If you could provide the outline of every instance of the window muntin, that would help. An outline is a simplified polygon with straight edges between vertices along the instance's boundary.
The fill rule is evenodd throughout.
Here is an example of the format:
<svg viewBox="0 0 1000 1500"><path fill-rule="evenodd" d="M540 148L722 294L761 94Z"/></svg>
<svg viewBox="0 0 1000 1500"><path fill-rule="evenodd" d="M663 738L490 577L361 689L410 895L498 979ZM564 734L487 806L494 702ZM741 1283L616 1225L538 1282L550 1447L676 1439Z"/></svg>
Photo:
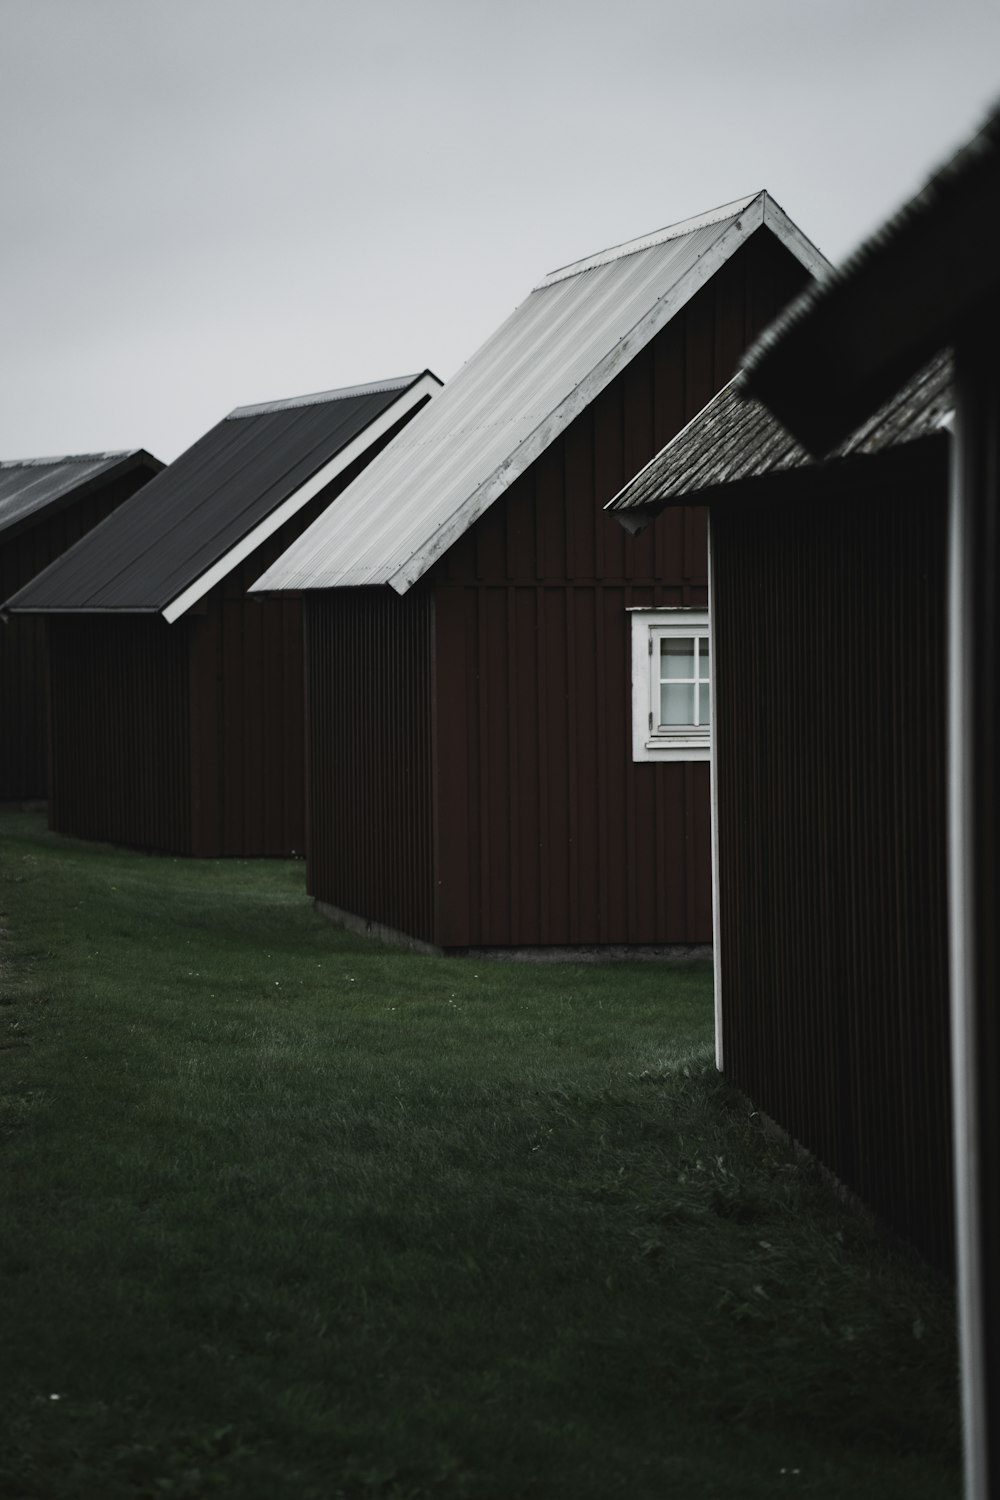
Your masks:
<svg viewBox="0 0 1000 1500"><path fill-rule="evenodd" d="M709 759L709 729L711 713L711 664L707 610L665 609L631 611L632 637L633 759L705 760Z"/></svg>
<svg viewBox="0 0 1000 1500"><path fill-rule="evenodd" d="M654 686L650 729L661 733L682 726L707 728L710 718L709 644L707 638L697 635L674 635L651 626L652 646L657 655L657 671Z"/></svg>

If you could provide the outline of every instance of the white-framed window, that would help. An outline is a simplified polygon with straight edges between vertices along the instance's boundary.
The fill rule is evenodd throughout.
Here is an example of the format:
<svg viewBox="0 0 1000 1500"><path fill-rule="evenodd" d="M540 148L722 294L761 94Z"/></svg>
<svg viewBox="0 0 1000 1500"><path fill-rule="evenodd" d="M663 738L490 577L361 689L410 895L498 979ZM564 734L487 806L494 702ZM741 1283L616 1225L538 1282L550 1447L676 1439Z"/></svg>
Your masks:
<svg viewBox="0 0 1000 1500"><path fill-rule="evenodd" d="M707 761L710 757L710 657L708 611L703 609L667 608L629 611L631 620L633 757L634 761Z"/></svg>

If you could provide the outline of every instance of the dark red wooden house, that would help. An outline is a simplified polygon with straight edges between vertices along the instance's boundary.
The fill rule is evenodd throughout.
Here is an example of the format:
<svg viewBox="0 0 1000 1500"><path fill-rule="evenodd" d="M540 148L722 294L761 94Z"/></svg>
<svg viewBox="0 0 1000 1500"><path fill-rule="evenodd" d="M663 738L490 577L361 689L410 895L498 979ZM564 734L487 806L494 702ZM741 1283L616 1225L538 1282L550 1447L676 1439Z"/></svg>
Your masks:
<svg viewBox="0 0 1000 1500"><path fill-rule="evenodd" d="M970 143L850 261L817 299L798 308L794 322L776 331L748 375L754 388L811 451L824 451L883 400L887 391L945 343L954 346L956 402L947 525L948 614L947 713L949 934L953 1058L957 1236L966 1440L967 1500L986 1500L1000 1492L1000 1091L1000 983L997 965L1000 822L998 715L1000 518L1000 267L1000 109Z"/></svg>
<svg viewBox="0 0 1000 1500"><path fill-rule="evenodd" d="M0 601L22 587L164 467L144 449L29 460L0 462ZM44 627L40 619L8 619L0 629L0 800L41 800L47 796L47 684Z"/></svg>
<svg viewBox="0 0 1000 1500"><path fill-rule="evenodd" d="M615 491L729 378L749 341L826 262L764 192L550 273L471 359L444 391L256 584L261 592L305 593L309 713L309 889L335 916L375 933L404 936L436 948L708 944L712 939L707 724L646 734L645 682L632 712L632 655L682 607L703 640L707 585L704 514L677 511L635 543L602 510Z"/></svg>
<svg viewBox="0 0 1000 1500"><path fill-rule="evenodd" d="M947 419L954 402L949 359L938 359L824 463L813 463L764 406L742 399L734 381L611 502L616 513L634 528L675 505L704 504L710 515L714 755L717 1061L762 1109L822 1159L840 1179L940 1264L950 1264L953 1241L947 955L945 725Z"/></svg>
<svg viewBox="0 0 1000 1500"><path fill-rule="evenodd" d="M297 600L252 601L246 587L314 519L441 386L435 376L424 374L235 410L5 606L15 617L45 616L48 631L51 686L51 752L50 827L62 833L177 854L281 856L305 850L302 608Z"/></svg>
<svg viewBox="0 0 1000 1500"><path fill-rule="evenodd" d="M712 539L723 1062L752 1077L757 1096L895 1222L940 1260L955 1258L958 1273L968 1500L986 1500L1000 1489L1000 1003L997 967L1000 748L997 733L1000 529L1000 110L976 137L841 268L794 304L750 354L741 383L819 461L798 475L763 474L709 494ZM926 404L922 434L908 423L949 346L954 350L953 413ZM710 483L734 440L725 423L753 424L762 406L732 412L703 447L703 480ZM896 430L888 447L861 458L887 424ZM664 488L686 504L696 495L675 476ZM954 1209L947 1190L949 1154L954 1162ZM945 1061L951 1050L951 1107Z"/></svg>

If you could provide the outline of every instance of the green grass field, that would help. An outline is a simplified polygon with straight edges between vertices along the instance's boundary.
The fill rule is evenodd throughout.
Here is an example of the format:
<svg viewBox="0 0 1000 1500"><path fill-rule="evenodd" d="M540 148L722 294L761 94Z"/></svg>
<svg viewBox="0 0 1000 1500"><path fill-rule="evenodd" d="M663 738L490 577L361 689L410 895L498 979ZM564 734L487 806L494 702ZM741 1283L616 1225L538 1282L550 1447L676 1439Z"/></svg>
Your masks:
<svg viewBox="0 0 1000 1500"><path fill-rule="evenodd" d="M262 1500L477 1500L815 1496L915 1500L960 1494L953 1306L948 1285L835 1199L809 1163L763 1133L745 1100L718 1078L711 1061L711 975L706 966L517 964L407 956L338 933L311 910L300 863L207 863L146 857L54 838L38 813L0 815L0 1126L3 1156L0 1495L9 1500L133 1500L137 1497L253 1497Z"/></svg>

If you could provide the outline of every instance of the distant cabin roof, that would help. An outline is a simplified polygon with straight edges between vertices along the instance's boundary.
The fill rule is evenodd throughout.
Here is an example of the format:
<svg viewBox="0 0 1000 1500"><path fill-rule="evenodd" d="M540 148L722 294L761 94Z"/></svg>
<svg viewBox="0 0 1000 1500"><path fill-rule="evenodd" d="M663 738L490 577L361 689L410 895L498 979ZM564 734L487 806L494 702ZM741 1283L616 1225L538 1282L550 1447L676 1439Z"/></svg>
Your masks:
<svg viewBox="0 0 1000 1500"><path fill-rule="evenodd" d="M7 602L13 612L159 612L172 622L187 609L414 407L441 387L436 375L424 373L236 409Z"/></svg>
<svg viewBox="0 0 1000 1500"><path fill-rule="evenodd" d="M940 350L948 345L984 300L1000 292L997 246L1000 235L1000 108L995 108L978 133L834 272L793 301L744 358L743 380L750 393L767 404L789 430L816 455L828 452Z"/></svg>
<svg viewBox="0 0 1000 1500"><path fill-rule="evenodd" d="M0 461L0 535L23 523L33 521L86 497L89 493L135 468L146 467L154 474L163 469L162 463L143 449L55 457Z"/></svg>
<svg viewBox="0 0 1000 1500"><path fill-rule="evenodd" d="M565 266L545 277L430 404L258 580L254 590L306 590L388 584L402 594L444 553L568 426L757 229L767 228L814 274L827 269L827 262L764 191Z"/></svg>
<svg viewBox="0 0 1000 1500"><path fill-rule="evenodd" d="M738 376L721 390L619 493L606 508L618 514L625 525L643 526L667 505L699 503L728 486L813 464L812 458L761 403L743 394ZM939 355L842 443L828 461L879 452L934 435L947 428L954 406L952 359L948 352Z"/></svg>

